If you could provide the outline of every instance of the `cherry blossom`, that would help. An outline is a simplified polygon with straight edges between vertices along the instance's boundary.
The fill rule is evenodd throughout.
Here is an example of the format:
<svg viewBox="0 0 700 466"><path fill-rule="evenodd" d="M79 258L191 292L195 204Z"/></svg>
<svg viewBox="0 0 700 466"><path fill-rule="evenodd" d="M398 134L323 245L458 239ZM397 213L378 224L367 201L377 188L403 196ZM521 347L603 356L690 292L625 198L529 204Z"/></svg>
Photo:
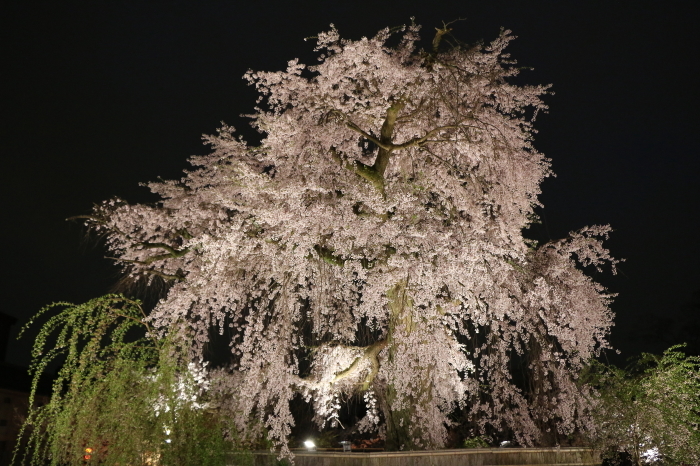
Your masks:
<svg viewBox="0 0 700 466"><path fill-rule="evenodd" d="M545 423L565 434L589 427L590 394L574 380L583 362L608 346L606 338L611 325L610 294L584 272L584 267L616 266L601 242L610 229L601 225L584 229L563 240L537 245L522 233L535 219L542 180L551 174L549 161L533 147L535 115L548 109L542 100L549 86L525 86L512 83L519 69L504 50L514 36L507 30L486 46L447 45L448 28L439 29L428 52L417 49L419 27L411 24L399 33L385 29L372 38L345 41L334 28L317 36L318 65L307 66L293 59L282 72L249 72L244 76L261 94L251 122L262 135L260 146L249 145L228 125L205 139L212 152L189 159L194 167L179 180L153 182L147 186L161 198L157 205L133 205L115 198L98 206L88 223L106 237L107 247L131 280L168 283L168 292L149 315L154 327L186 337L199 359L214 327L231 336L232 367L225 372L237 399L228 402L242 425L263 425L284 454L294 421L288 403L299 393L313 405L319 426L336 424L343 396L362 395L369 408L362 429L379 429L396 448L440 447L446 440L450 412L466 408L482 427L511 428L521 444L538 444ZM514 382L511 360L525 359L539 390L529 394Z"/></svg>

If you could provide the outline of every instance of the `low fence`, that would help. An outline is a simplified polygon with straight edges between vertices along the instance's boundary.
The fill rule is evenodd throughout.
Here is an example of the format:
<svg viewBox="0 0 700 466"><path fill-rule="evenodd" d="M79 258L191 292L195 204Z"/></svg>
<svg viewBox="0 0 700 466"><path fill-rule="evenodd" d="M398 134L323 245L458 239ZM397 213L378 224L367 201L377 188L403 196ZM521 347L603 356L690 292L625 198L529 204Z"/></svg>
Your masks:
<svg viewBox="0 0 700 466"><path fill-rule="evenodd" d="M527 466L601 466L598 453L589 448L486 448L484 449L472 449L365 453L359 452L335 452L313 451L294 452L294 466ZM275 454L267 452L257 452L245 459L249 465L252 459L253 466L266 466L289 465L287 460L277 461ZM240 464L234 454L228 462L230 466Z"/></svg>

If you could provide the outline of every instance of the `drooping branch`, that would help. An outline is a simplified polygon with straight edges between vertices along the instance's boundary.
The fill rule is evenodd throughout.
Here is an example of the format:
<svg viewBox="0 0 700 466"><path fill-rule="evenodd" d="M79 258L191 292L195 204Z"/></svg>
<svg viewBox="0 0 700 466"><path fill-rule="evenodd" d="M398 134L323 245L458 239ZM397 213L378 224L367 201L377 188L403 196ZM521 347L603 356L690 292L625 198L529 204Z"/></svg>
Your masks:
<svg viewBox="0 0 700 466"><path fill-rule="evenodd" d="M413 138L400 144L392 144L392 150L397 150L404 149L409 147L420 146L429 141L431 137L443 131L450 129L460 129L466 127L460 123L453 125L446 125L435 128L429 131L422 136L416 137Z"/></svg>

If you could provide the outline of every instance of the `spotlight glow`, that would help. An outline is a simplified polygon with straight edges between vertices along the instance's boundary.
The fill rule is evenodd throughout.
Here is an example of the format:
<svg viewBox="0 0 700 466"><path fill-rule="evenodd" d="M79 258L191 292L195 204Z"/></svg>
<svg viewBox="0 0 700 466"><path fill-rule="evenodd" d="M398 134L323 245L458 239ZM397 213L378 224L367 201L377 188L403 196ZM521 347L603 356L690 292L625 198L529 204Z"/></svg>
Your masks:
<svg viewBox="0 0 700 466"><path fill-rule="evenodd" d="M310 440L306 440L305 442L304 440L304 446L309 450L315 450L316 446L314 442Z"/></svg>

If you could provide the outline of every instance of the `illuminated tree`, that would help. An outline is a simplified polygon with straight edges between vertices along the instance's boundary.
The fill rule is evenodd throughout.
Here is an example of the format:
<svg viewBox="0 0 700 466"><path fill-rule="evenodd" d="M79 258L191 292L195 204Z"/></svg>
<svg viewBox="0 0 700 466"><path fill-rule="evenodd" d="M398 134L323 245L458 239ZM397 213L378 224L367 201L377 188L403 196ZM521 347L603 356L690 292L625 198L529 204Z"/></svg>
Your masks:
<svg viewBox="0 0 700 466"><path fill-rule="evenodd" d="M284 452L293 421L288 402L299 393L313 404L319 426L336 422L343 397L362 394L369 408L360 428L381 430L391 448L415 448L444 445L450 411L466 406L481 427L511 428L522 444L538 443L545 423L566 434L587 426L588 394L573 381L579 366L605 346L610 323L609 295L578 266L616 265L596 237L607 235L608 227L587 227L566 239L539 245L524 238L522 230L534 221L541 181L550 174L549 163L532 145L534 117L547 107L540 101L548 86L522 86L511 83L519 70L503 51L512 38L508 30L487 46L446 45L447 27L438 30L428 53L416 49L419 27L412 24L398 36L388 30L357 41L342 40L335 28L318 36L319 65L308 67L292 59L284 72L247 72L246 77L261 94L251 119L263 136L260 146L250 146L227 125L206 139L213 152L190 159L196 168L180 180L151 183L150 188L162 198L157 205L130 205L116 198L99 206L87 223L106 236L109 249L133 281L167 281L169 290L150 315L150 325L191 341L196 357L209 342L211 326L229 335L233 361L229 382L241 395L234 406L242 430L250 420L259 420ZM510 363L516 356L527 362L539 391L527 394L515 385Z"/></svg>
<svg viewBox="0 0 700 466"><path fill-rule="evenodd" d="M686 356L682 350L684 345L677 345L668 349L660 356L645 353L625 370L597 363L586 369L583 379L596 386L601 396L594 413L598 426L595 432L596 445L613 459L621 452L629 454L634 465L651 464L661 462L665 464L698 464L700 460L700 358L696 356Z"/></svg>

